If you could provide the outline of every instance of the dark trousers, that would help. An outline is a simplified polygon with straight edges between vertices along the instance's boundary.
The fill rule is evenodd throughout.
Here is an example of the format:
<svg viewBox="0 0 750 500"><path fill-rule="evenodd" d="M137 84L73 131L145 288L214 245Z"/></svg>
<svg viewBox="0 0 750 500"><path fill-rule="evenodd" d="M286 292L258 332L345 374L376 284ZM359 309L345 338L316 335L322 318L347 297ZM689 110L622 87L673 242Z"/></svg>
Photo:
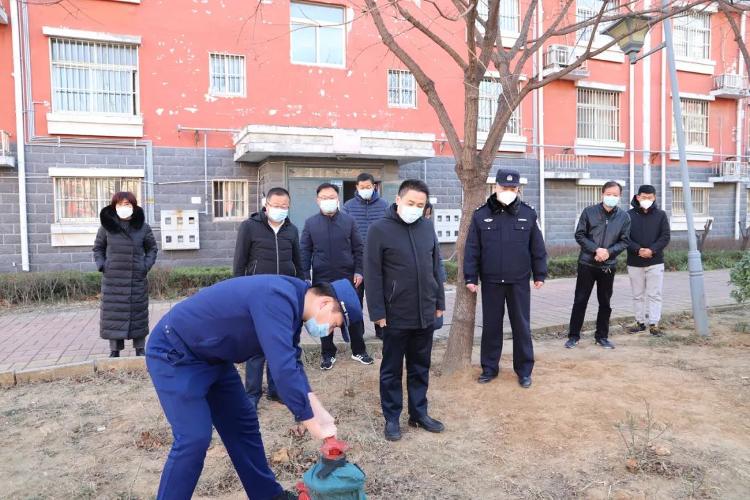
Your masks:
<svg viewBox="0 0 750 500"><path fill-rule="evenodd" d="M125 346L125 341L122 339L114 339L109 341L110 351L119 351L124 350ZM133 349L144 348L146 344L146 337L141 337L132 339Z"/></svg>
<svg viewBox="0 0 750 500"><path fill-rule="evenodd" d="M364 280L361 285L356 289L361 305L365 304L364 303L365 287ZM383 335L383 329L376 324L374 325L375 333L377 338L382 339Z"/></svg>
<svg viewBox="0 0 750 500"><path fill-rule="evenodd" d="M191 498L203 467L206 452L211 442L213 425L218 431L247 494L254 499L271 499L283 492L282 488L276 481L267 461L262 441L255 407L245 393L239 374L232 363L210 364L197 359L172 330L160 322L149 337L146 359L147 367L166 417L171 425L174 441L162 473L157 499L186 500Z"/></svg>
<svg viewBox="0 0 750 500"><path fill-rule="evenodd" d="M403 406L402 377L404 358L406 362L408 402L408 409L410 417L417 419L427 415L427 395L434 328L431 326L425 329L398 329L390 327L386 327L383 332L383 356L380 372L380 392L383 415L387 421L399 420Z"/></svg>
<svg viewBox="0 0 750 500"><path fill-rule="evenodd" d="M569 327L569 338L579 340L589 299L594 286L596 283L599 308L596 323L595 339L608 339L609 323L612 310L610 305L610 301L613 291L615 268L607 268L593 267L579 264L578 268L574 302Z"/></svg>
<svg viewBox="0 0 750 500"><path fill-rule="evenodd" d="M499 371L499 365L503 343L503 322L506 304L511 325L513 342L513 367L516 374L520 377L526 377L531 375L534 364L534 355L530 327L530 286L529 282L509 284L483 283L481 289L482 297L483 328L481 342L481 364L483 373L496 376Z"/></svg>
<svg viewBox="0 0 750 500"><path fill-rule="evenodd" d="M264 355L260 354L252 357L246 361L246 366L245 389L252 402L257 406L262 394L263 371L265 366L266 375L268 386L268 394L271 396L277 396L276 386L273 380Z"/></svg>
<svg viewBox="0 0 750 500"><path fill-rule="evenodd" d="M351 324L349 328L350 342L352 354L366 354L366 345L363 338L364 332L364 322L362 321ZM332 333L328 336L321 338L321 353L324 358L336 357L337 349L334 343L334 333Z"/></svg>

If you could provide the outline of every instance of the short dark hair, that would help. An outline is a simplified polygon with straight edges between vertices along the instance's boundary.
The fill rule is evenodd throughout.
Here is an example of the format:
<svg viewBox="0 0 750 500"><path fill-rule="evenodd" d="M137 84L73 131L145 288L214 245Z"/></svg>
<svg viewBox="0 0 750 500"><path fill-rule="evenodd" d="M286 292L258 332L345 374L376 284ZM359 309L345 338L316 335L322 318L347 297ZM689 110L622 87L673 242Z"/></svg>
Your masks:
<svg viewBox="0 0 750 500"><path fill-rule="evenodd" d="M637 194L656 194L656 190L654 186L652 185L640 185L639 189Z"/></svg>
<svg viewBox="0 0 750 500"><path fill-rule="evenodd" d="M333 287L329 282L316 282L310 289L314 295L324 297L328 297L333 298L336 305L334 312L341 312L343 315L343 310Z"/></svg>
<svg viewBox="0 0 750 500"><path fill-rule="evenodd" d="M622 186L616 181L608 181L603 185L601 193L602 192L603 193L609 188L617 186L621 194L622 192Z"/></svg>
<svg viewBox="0 0 750 500"><path fill-rule="evenodd" d="M117 204L125 200L126 200L131 204L133 208L137 208L137 201L135 195L131 192L126 192L122 191L116 193L112 196L111 203L111 207L115 208Z"/></svg>
<svg viewBox="0 0 750 500"><path fill-rule="evenodd" d="M427 185L423 181L416 179L407 179L401 183L397 194L401 197L405 195L409 190L413 190L424 193L428 198L429 202L429 189Z"/></svg>
<svg viewBox="0 0 750 500"><path fill-rule="evenodd" d="M285 189L281 187L274 187L269 190L265 196L266 200L270 199L273 196L284 196L288 198L291 198L289 192Z"/></svg>
<svg viewBox="0 0 750 500"><path fill-rule="evenodd" d="M316 194L319 194L322 190L327 189L333 189L338 195L339 191L339 187L336 185L328 182L324 182L317 187Z"/></svg>
<svg viewBox="0 0 750 500"><path fill-rule="evenodd" d="M369 173L365 172L358 174L356 181L356 183L369 181L375 184L375 179L373 175Z"/></svg>

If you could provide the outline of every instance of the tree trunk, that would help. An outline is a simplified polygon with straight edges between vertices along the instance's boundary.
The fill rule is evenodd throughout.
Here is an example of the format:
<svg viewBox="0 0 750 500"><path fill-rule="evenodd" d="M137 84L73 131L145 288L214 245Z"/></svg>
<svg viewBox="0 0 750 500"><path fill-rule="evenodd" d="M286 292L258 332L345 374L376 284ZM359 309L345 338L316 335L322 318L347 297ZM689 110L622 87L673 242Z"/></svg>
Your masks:
<svg viewBox="0 0 750 500"><path fill-rule="evenodd" d="M487 190L486 177L479 176L475 170L470 170L462 176L462 186L464 195L459 233L455 248L457 257L458 270L456 288L456 296L451 327L446 352L443 359L442 369L446 374L470 366L474 336L477 295L469 292L464 285L463 266L465 244L472 217L476 209L486 201Z"/></svg>

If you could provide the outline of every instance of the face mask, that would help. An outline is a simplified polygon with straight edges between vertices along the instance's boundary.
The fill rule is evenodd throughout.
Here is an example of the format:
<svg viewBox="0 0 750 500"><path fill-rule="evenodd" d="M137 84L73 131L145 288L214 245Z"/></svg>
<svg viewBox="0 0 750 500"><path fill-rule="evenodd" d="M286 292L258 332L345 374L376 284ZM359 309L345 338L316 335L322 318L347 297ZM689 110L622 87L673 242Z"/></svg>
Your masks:
<svg viewBox="0 0 750 500"><path fill-rule="evenodd" d="M510 205L517 197L517 193L510 191L502 191L497 194L497 198L502 204L506 205Z"/></svg>
<svg viewBox="0 0 750 500"><path fill-rule="evenodd" d="M359 192L358 193L361 198L365 200L370 200L374 192L374 189L362 189L357 191Z"/></svg>
<svg viewBox="0 0 750 500"><path fill-rule="evenodd" d="M273 221L278 223L283 222L287 218L288 214L288 209L284 209L272 207L267 207L267 213L268 217Z"/></svg>
<svg viewBox="0 0 750 500"><path fill-rule="evenodd" d="M402 220L408 224L412 224L422 217L424 209L416 206L400 206L398 213Z"/></svg>
<svg viewBox="0 0 750 500"><path fill-rule="evenodd" d="M322 212L328 214L336 212L338 208L338 199L327 199L320 201L320 208Z"/></svg>
<svg viewBox="0 0 750 500"><path fill-rule="evenodd" d="M132 206L117 206L116 208L116 212L119 218L122 219L126 219L132 216L133 212L133 210Z"/></svg>
<svg viewBox="0 0 750 500"><path fill-rule="evenodd" d="M330 329L330 323L326 323L320 324L316 321L315 317L306 320L304 325L306 330L312 337L319 338L325 337L329 335Z"/></svg>
<svg viewBox="0 0 750 500"><path fill-rule="evenodd" d="M643 200L639 202L641 207L646 210L648 210L653 204L654 203L653 200Z"/></svg>
<svg viewBox="0 0 750 500"><path fill-rule="evenodd" d="M617 206L619 202L619 197L617 196L604 196L603 201L606 206L610 208L613 208Z"/></svg>

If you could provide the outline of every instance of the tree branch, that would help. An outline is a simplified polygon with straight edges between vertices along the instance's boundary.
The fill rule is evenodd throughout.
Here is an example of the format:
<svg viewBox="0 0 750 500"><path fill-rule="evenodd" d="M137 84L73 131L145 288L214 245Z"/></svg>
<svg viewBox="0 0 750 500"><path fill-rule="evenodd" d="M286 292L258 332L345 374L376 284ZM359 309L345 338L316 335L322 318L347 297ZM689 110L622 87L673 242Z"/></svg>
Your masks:
<svg viewBox="0 0 750 500"><path fill-rule="evenodd" d="M725 0L718 0L718 6L720 11L724 14L733 33L735 41L738 45L745 62L746 70L750 76L750 53L747 45L743 40L742 34L740 28L737 24L737 20L732 16L735 14L743 15L745 9L736 9L734 5L728 6Z"/></svg>
<svg viewBox="0 0 750 500"><path fill-rule="evenodd" d="M446 41L441 38L420 21L413 16L407 9L403 7L399 1L395 0L395 5L400 14L405 19L447 53L457 64L462 70L466 70L467 64L461 57Z"/></svg>

